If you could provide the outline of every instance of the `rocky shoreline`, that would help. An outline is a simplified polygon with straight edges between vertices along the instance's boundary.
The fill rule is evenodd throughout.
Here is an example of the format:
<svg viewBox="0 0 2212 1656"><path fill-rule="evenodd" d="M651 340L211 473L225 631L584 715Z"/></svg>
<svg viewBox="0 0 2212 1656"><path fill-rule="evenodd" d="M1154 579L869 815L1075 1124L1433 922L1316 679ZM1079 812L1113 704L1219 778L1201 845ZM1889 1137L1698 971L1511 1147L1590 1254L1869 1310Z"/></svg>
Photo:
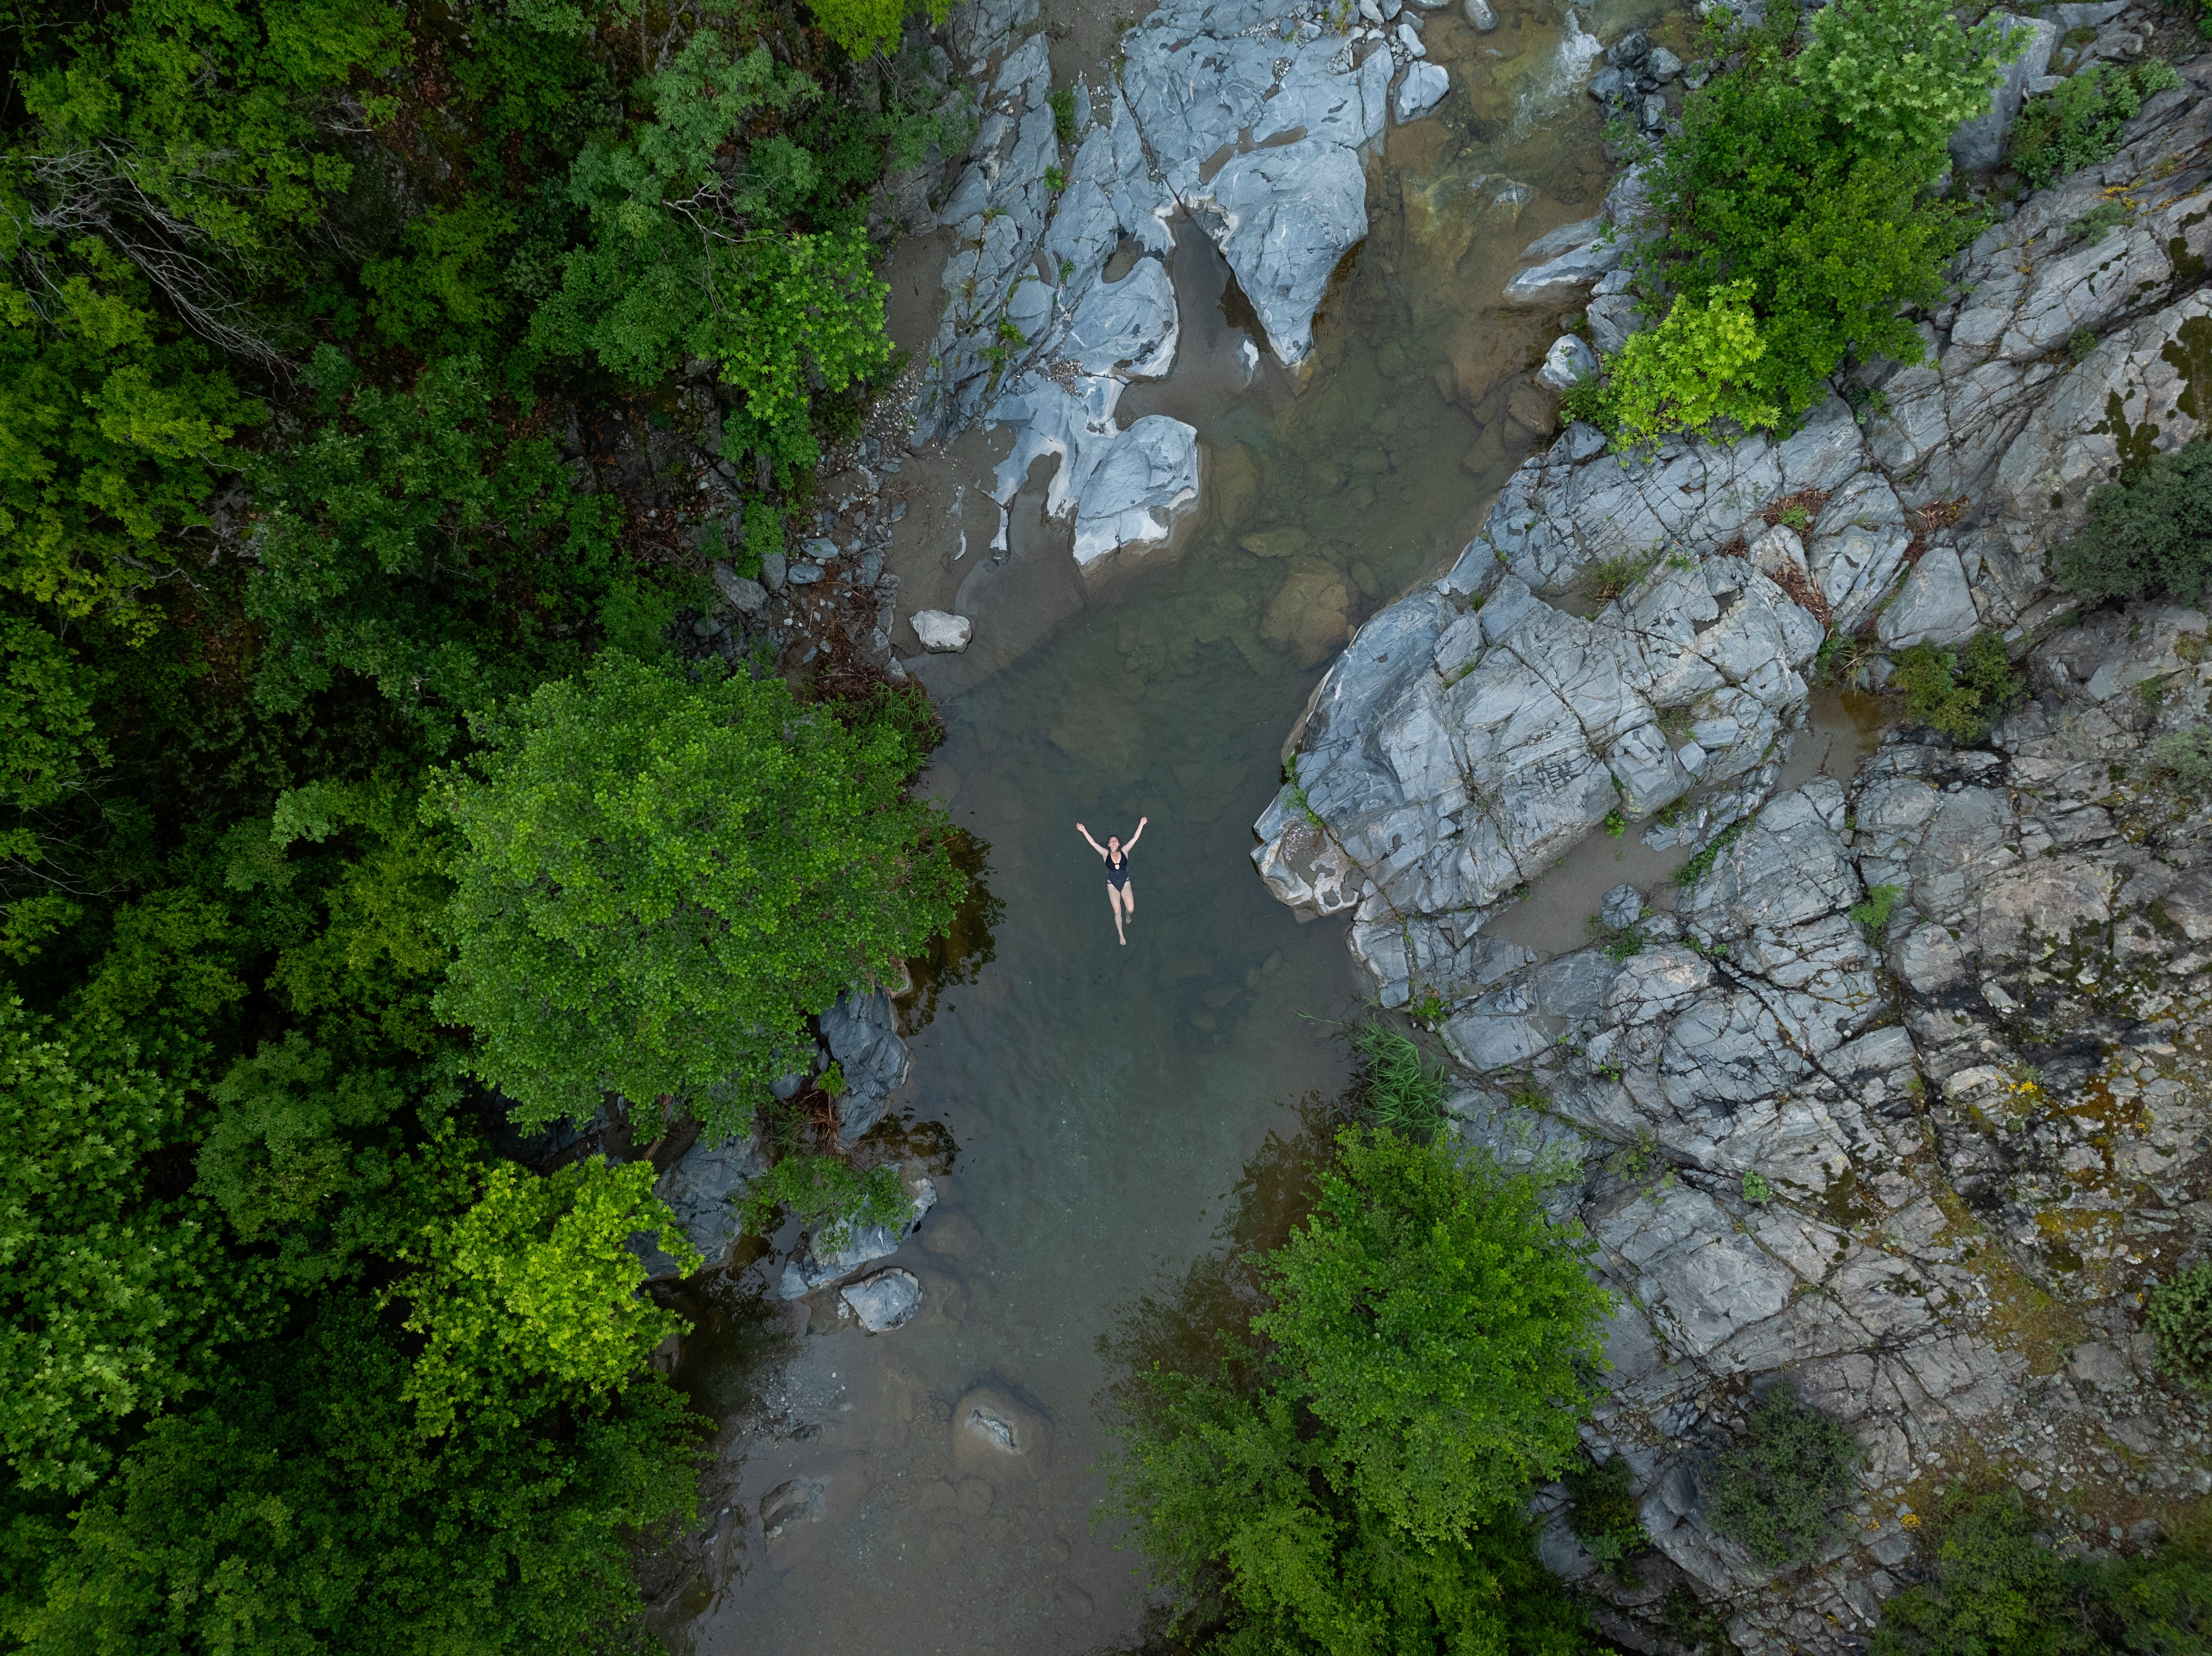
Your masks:
<svg viewBox="0 0 2212 1656"><path fill-rule="evenodd" d="M1452 1105L1468 1139L1557 1176L1554 1201L1589 1228L1620 1307L1610 1332L1612 1399L1585 1433L1594 1451L1626 1459L1658 1558L1632 1583L1606 1576L1556 1512L1543 1543L1547 1562L1600 1594L1613 1636L1646 1650L1670 1642L1659 1607L1686 1586L1744 1651L1853 1648L1914 1566L1917 1517L1948 1478L1984 1471L2017 1483L2065 1547L2142 1545L2181 1501L2212 1491L2212 1411L2152 1370L2138 1307L2146 1285L2203 1255L2212 1228L2212 1083L2202 1043L2212 1010L2212 818L2151 762L2150 744L2212 713L2211 626L2198 611L2136 604L2072 621L2046 560L2126 456L2189 440L2211 395L2212 58L2146 105L2118 155L2029 197L1961 257L1953 301L1926 321L1929 367L1860 372L1785 439L1674 442L1626 456L1577 425L1519 470L1453 569L1370 619L1325 678L1289 744L1290 779L1256 828L1261 877L1300 913L1348 915L1352 949L1386 1005L1431 1011L1465 1080ZM1824 640L1952 645L1988 630L2004 637L2033 693L1979 747L1892 733L1852 775L1781 786ZM1781 1377L1851 1427L1868 1458L1855 1532L1813 1567L1777 1577L1705 1524L1702 1478L1760 1390ZM1608 822L1693 858L1686 884L1593 895L1592 946L1545 958L1487 930L1561 855ZM1593 222L1581 244L1531 251L1596 268L1542 270L1524 285L1595 284L1607 260ZM2142 50L2139 20L2110 7L2092 21L2108 56ZM2087 242L2069 227L2116 199L2130 222ZM1592 575L1626 558L1634 579L1601 602Z"/></svg>

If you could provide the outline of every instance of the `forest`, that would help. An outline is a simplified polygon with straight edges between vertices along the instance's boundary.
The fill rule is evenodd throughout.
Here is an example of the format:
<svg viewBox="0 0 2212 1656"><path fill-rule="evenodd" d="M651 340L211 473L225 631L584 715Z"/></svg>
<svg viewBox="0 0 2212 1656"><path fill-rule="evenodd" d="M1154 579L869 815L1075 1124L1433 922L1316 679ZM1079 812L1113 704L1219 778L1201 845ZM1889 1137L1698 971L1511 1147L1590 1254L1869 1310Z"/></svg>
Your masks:
<svg viewBox="0 0 2212 1656"><path fill-rule="evenodd" d="M836 694L704 646L714 561L750 574L793 533L823 459L894 373L868 192L968 121L964 104L902 42L898 0L670 7L660 0L245 0L30 1L12 12L0 231L0 717L7 747L0 841L0 1049L13 1130L0 1146L0 1435L7 1465L0 1641L39 1652L582 1651L639 1640L632 1538L690 1513L703 1421L647 1362L681 1322L646 1295L634 1238L696 1259L654 1195L652 1147L690 1127L736 1134L800 1046L805 1018L921 949L963 891L941 812L906 797L935 725L918 692L845 677ZM596 1117L622 1156L552 1154Z"/></svg>

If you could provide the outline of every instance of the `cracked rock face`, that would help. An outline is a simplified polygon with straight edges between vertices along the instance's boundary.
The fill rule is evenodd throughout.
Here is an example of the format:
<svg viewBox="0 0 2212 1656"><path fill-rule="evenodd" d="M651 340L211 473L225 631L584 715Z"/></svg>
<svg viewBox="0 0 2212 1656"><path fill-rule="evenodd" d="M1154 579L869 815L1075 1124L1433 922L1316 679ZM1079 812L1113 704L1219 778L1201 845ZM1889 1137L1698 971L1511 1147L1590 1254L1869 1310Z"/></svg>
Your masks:
<svg viewBox="0 0 2212 1656"><path fill-rule="evenodd" d="M1311 355L1313 314L1339 262L1368 232L1364 155L1387 123L1395 61L1387 46L1334 33L1285 40L1282 30L1295 0L1171 0L1124 35L1118 85L1097 95L1079 87L1073 154L1064 157L1054 132L1044 34L1012 45L988 88L977 136L935 220L958 238L943 278L949 301L913 413L916 440L951 436L979 420L1018 428L1013 452L997 470L992 493L1004 511L1039 456L1060 459L1045 503L1048 515L1077 520L1079 560L1088 570L1125 547L1141 554L1184 507L1148 497L1094 500L1094 481L1158 471L1164 456L1157 433L1137 458L1114 412L1126 383L1168 373L1179 332L1172 287L1158 259L1142 259L1116 282L1104 279L1109 260L1126 240L1156 256L1175 246L1169 220L1182 211L1218 246L1282 363L1295 367ZM1021 26L1021 9L978 7L959 23L979 59ZM1443 96L1440 70L1408 82L1400 100L1409 119Z"/></svg>
<svg viewBox="0 0 2212 1656"><path fill-rule="evenodd" d="M1257 825L1256 864L1279 898L1309 914L1347 914L1350 946L1390 1006L1434 995L1464 1086L1450 1104L1464 1140L1547 1176L1554 1213L1586 1228L1617 1305L1607 1334L1611 1390L1585 1436L1629 1463L1654 1544L1640 1584L1608 1578L1571 1534L1559 1487L1539 1499L1546 1562L1598 1592L1609 1634L1650 1649L1665 1593L1688 1586L1747 1652L1854 1649L1918 1556L1906 1514L1933 1480L1984 1467L2028 1492L2053 1530L2082 1545L2145 1539L2165 1501L2212 1490L2212 1408L2153 1374L2138 1296L2212 1243L2212 807L2157 766L2158 739L2212 722L2212 624L2201 611L2138 604L2060 628L2045 557L2123 459L2189 440L2212 401L2212 300L2202 262L2212 227L2203 64L2188 86L2148 104L2121 157L2035 197L1965 256L1956 302L1929 325L1929 365L1881 374L1888 408L1862 422L1836 397L1784 439L1674 442L1622 458L1579 427L1516 471L1455 567L1370 620L1318 687L1293 741L1295 775ZM1980 745L1890 737L1849 777L1779 787L1823 636L1869 632L1888 646L2004 634L2032 692ZM1850 1427L1865 1453L1865 1498L1827 1556L1778 1578L1705 1523L1706 1475L1760 1389L1781 1378ZM1592 893L1607 942L1547 959L1482 927L1613 810L1633 819L1680 801L1680 818L1646 840L1710 852L1676 894ZM2137 203L2134 224L2081 248L2065 229L2111 190Z"/></svg>

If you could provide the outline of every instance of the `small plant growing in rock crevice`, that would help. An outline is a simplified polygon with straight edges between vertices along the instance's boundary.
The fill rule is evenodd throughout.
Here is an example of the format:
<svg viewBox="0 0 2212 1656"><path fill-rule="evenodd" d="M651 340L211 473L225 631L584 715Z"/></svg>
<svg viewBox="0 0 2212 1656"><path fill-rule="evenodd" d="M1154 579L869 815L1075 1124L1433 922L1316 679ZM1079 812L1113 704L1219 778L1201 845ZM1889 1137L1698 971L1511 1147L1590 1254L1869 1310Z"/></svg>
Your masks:
<svg viewBox="0 0 2212 1656"><path fill-rule="evenodd" d="M2154 1342L2158 1368L2195 1389L2212 1388L2212 1262L2196 1265L2152 1291L2146 1308L2146 1325Z"/></svg>
<svg viewBox="0 0 2212 1656"><path fill-rule="evenodd" d="M1755 1205L1764 1205L1774 1199L1774 1192L1771 1184L1763 1175L1754 1170L1748 1170L1743 1174L1741 1183L1741 1190L1743 1199Z"/></svg>
<svg viewBox="0 0 2212 1656"><path fill-rule="evenodd" d="M1650 1542L1640 1521L1638 1502L1632 1493L1632 1471L1626 1460L1616 1455L1598 1462L1579 1462L1561 1474L1571 1499L1567 1514L1570 1529L1609 1574L1624 1582L1632 1580L1635 1573L1623 1571L1624 1562L1649 1549Z"/></svg>
<svg viewBox="0 0 2212 1656"><path fill-rule="evenodd" d="M1742 1437L1721 1454L1710 1478L1707 1518L1716 1532L1743 1544L1761 1563L1776 1569L1809 1561L1842 1529L1838 1514L1859 1489L1856 1468L1863 1453L1845 1427L1799 1401L1791 1385L1778 1381L1759 1404Z"/></svg>
<svg viewBox="0 0 2212 1656"><path fill-rule="evenodd" d="M1863 926L1871 933L1878 936L1887 925L1898 902L1904 894L1901 888L1887 884L1877 884L1869 889L1866 901L1852 907L1847 911L1850 919Z"/></svg>

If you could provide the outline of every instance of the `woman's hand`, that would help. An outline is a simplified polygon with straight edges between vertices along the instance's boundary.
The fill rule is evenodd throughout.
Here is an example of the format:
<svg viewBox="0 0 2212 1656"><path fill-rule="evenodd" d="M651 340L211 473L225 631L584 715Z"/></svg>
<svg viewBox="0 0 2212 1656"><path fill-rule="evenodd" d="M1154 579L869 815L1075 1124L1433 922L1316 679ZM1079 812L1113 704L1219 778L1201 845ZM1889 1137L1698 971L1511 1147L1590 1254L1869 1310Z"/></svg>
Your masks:
<svg viewBox="0 0 2212 1656"><path fill-rule="evenodd" d="M1079 833L1087 835L1087 829L1084 824L1079 822L1076 824Z"/></svg>

